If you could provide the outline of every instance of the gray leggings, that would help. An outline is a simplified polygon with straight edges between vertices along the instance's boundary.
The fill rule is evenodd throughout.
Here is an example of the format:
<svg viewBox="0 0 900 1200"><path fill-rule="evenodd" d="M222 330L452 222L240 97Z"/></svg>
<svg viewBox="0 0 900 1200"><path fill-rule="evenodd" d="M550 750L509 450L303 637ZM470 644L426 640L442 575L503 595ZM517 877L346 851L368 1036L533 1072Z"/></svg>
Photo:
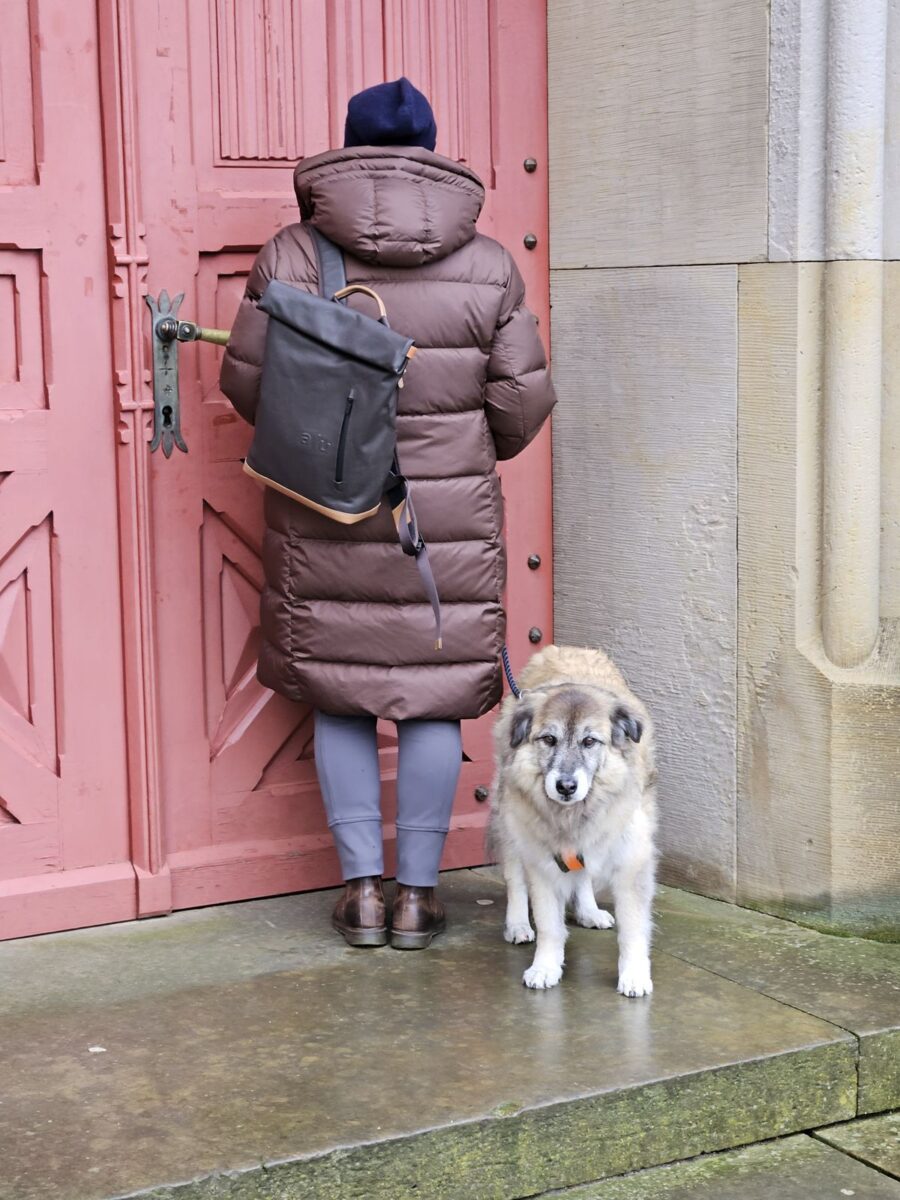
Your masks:
<svg viewBox="0 0 900 1200"><path fill-rule="evenodd" d="M365 716L335 716L315 711L315 760L328 821L339 855L344 880L383 874L383 857L380 772L376 738L376 718ZM399 753L397 785L397 881L406 885L426 887L435 886L462 761L460 722L456 721L407 720L397 722Z"/></svg>

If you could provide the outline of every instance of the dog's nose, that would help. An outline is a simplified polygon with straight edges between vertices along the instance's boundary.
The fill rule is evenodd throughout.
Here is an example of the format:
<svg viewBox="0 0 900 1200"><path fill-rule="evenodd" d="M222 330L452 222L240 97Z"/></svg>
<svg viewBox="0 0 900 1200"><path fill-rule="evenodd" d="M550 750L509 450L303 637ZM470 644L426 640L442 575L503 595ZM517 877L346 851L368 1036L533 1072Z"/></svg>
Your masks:
<svg viewBox="0 0 900 1200"><path fill-rule="evenodd" d="M560 795L567 798L572 796L577 790L578 784L574 776L562 775L556 779L556 789Z"/></svg>

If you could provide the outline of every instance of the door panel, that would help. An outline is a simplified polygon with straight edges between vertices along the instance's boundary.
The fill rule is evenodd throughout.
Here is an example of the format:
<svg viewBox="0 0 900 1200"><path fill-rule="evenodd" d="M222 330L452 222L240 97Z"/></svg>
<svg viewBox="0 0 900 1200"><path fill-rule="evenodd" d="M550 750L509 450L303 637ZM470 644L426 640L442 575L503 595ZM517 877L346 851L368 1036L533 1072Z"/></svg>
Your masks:
<svg viewBox="0 0 900 1200"><path fill-rule="evenodd" d="M129 846L116 517L116 466L112 438L107 261L96 14L91 0L0 0L0 362L0 938L135 915L135 888Z"/></svg>
<svg viewBox="0 0 900 1200"><path fill-rule="evenodd" d="M183 313L215 327L230 325L255 252L275 229L297 218L290 177L295 160L341 142L346 98L361 87L405 72L433 98L440 130L439 151L472 164L489 187L481 228L511 245L526 276L532 307L547 321L545 7L542 0L240 0L97 0L0 0L0 516L0 937L121 919L187 905L331 884L338 872L315 786L310 715L255 682L261 494L239 469L249 434L217 389L218 353L207 345L181 348L183 427L189 454L151 454L152 408L145 293L186 291ZM524 662L532 624L551 636L549 433L502 475L508 504L510 641L515 663ZM485 810L472 793L490 779L490 718L464 726L466 762L444 862L447 867L481 861ZM380 731L387 838L391 842L396 751L392 726ZM537 250L520 250L525 232L537 234ZM536 551L546 565L532 573L525 560ZM521 168L528 155L540 162L534 175Z"/></svg>
<svg viewBox="0 0 900 1200"><path fill-rule="evenodd" d="M205 325L230 326L255 252L276 229L298 218L292 187L293 163L343 141L343 117L350 93L403 72L435 100L440 151L472 164L489 187L481 229L510 244L526 275L531 302L547 325L546 100L543 0L383 0L190 0L161 0L156 4L115 5L131 24L128 45L133 64L137 222L148 261L147 290L187 293L181 312ZM316 787L309 712L260 687L255 678L263 497L241 468L250 433L217 389L219 350L193 343L180 349L182 429L189 452L148 456L145 524L158 695L159 805L147 800L146 828L155 829L160 853L142 858L141 912L332 884L339 878ZM518 664L527 656L529 626L551 633L549 434L502 473L509 512L511 647ZM490 783L490 720L466 723L464 770L444 865L482 862L485 807L474 799L474 788ZM381 731L387 840L390 845L396 756L393 726ZM521 247L525 233L536 233L539 247L530 253ZM539 159L539 171L528 175L521 164L528 155ZM536 573L524 564L537 551L545 565Z"/></svg>

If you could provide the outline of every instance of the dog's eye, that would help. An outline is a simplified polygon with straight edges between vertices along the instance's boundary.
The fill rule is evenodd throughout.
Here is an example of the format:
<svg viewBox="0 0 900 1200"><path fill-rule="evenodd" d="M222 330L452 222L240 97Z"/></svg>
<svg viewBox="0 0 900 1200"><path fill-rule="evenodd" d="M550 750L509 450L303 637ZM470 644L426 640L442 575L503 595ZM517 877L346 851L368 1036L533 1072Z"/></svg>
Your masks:
<svg viewBox="0 0 900 1200"><path fill-rule="evenodd" d="M537 740L539 740L549 747L555 747L558 740L556 736L551 734L544 734Z"/></svg>
<svg viewBox="0 0 900 1200"><path fill-rule="evenodd" d="M598 744L599 739L591 736L586 736L582 741L582 746L585 748L590 748Z"/></svg>

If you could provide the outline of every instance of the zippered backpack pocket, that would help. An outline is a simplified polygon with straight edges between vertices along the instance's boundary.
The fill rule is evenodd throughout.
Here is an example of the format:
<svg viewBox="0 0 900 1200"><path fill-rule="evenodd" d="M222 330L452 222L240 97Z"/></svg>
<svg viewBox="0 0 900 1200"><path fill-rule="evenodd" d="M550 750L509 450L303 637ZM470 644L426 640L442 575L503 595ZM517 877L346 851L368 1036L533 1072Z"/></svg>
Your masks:
<svg viewBox="0 0 900 1200"><path fill-rule="evenodd" d="M336 458L334 481L338 486L342 485L344 476L344 462L350 422L355 398L355 389L351 388L345 402L344 413L339 435Z"/></svg>

